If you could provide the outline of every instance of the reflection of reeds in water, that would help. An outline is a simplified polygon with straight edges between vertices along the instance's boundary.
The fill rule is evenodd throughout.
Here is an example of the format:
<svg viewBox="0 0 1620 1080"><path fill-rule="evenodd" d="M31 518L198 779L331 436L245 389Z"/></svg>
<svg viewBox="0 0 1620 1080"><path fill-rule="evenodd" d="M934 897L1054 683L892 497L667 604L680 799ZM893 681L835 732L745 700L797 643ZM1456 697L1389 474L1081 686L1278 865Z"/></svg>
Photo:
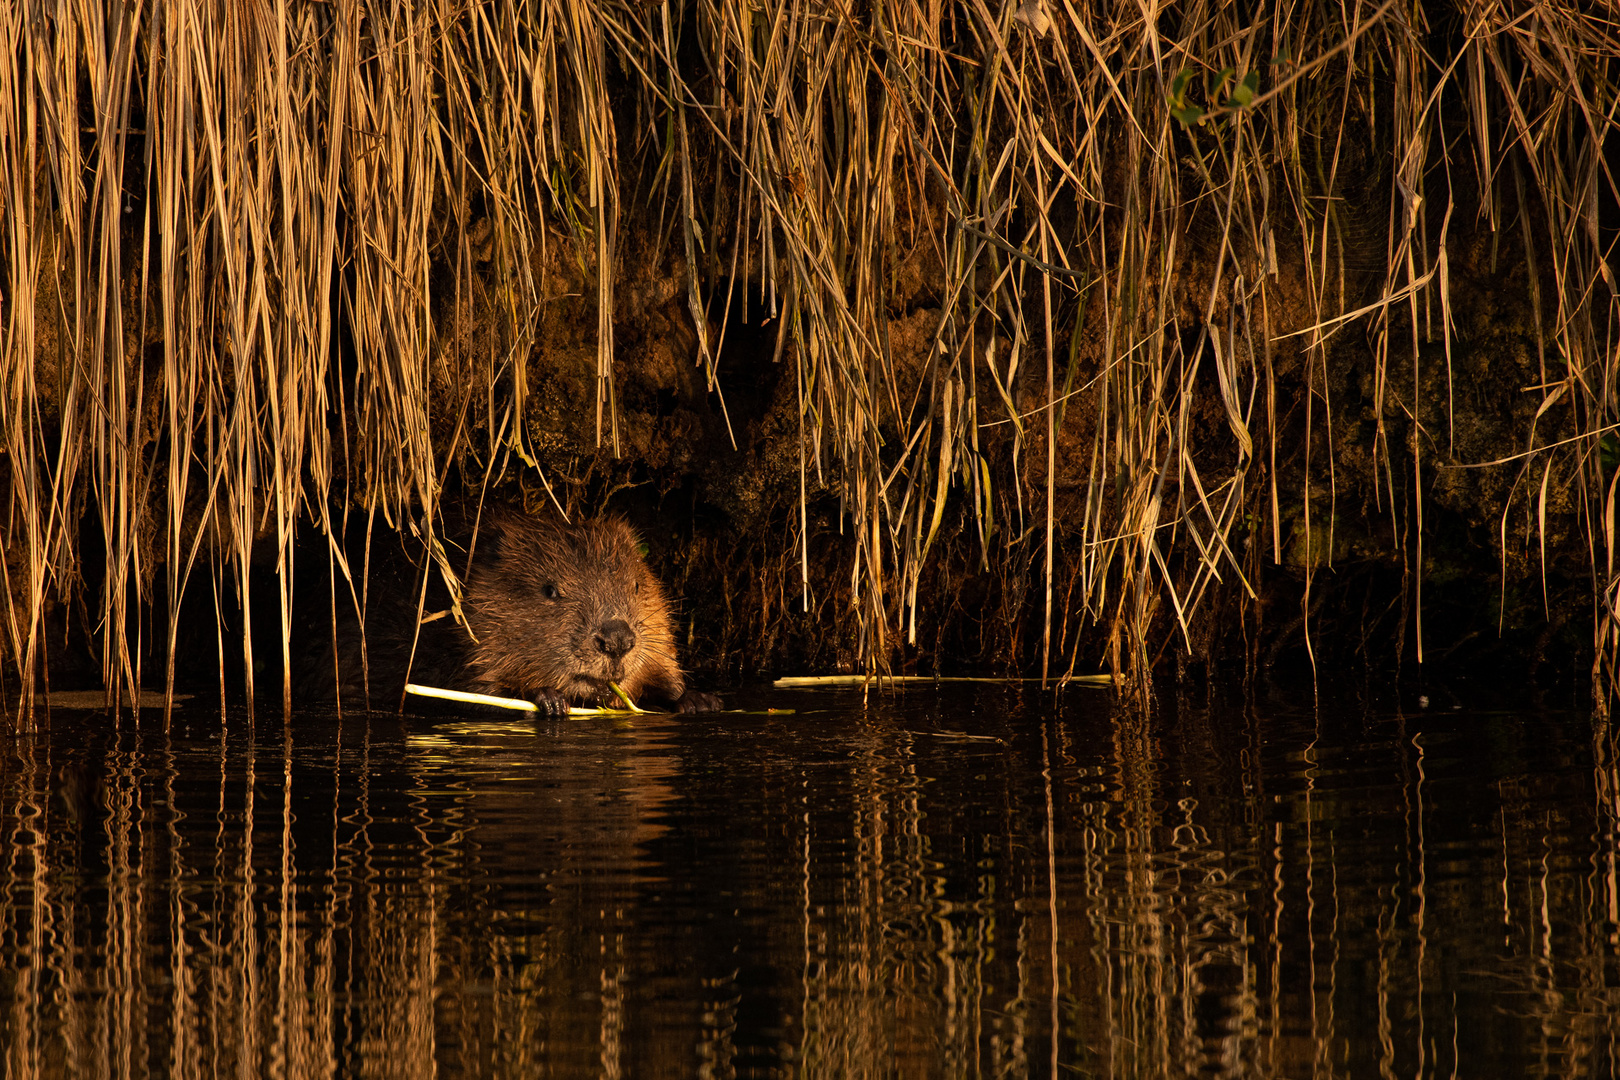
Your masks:
<svg viewBox="0 0 1620 1080"><path fill-rule="evenodd" d="M1620 1036L1614 978L1616 755L1607 733L1585 748L1564 742L1550 762L1529 733L1493 728L1488 770L1460 778L1471 734L1413 735L1397 727L1349 742L1261 724L1239 734L1188 713L1171 733L1139 718L1079 729L1069 721L966 745L876 719L850 728L834 750L792 754L728 734L722 775L702 781L710 746L654 724L580 744L462 732L463 743L382 736L352 724L312 739L180 742L125 729L100 747L25 740L0 749L0 1040L9 1076L737 1076L784 1069L802 1077L1106 1075L1304 1076L1442 1074L1485 1060L1541 1060L1572 1076L1607 1059ZM1456 1016L1490 1018L1485 1031L1458 1031Z"/></svg>
<svg viewBox="0 0 1620 1080"><path fill-rule="evenodd" d="M1353 1074L1375 1064L1387 1075L1447 1074L1460 1060L1510 1053L1515 1034L1482 1051L1457 1026L1459 927L1480 928L1481 918L1530 940L1501 945L1523 964L1483 975L1497 955L1467 955L1486 984L1467 993L1521 995L1529 1029L1557 1033L1529 1057L1590 1064L1619 1038L1614 991L1601 972L1613 949L1602 938L1619 882L1613 848L1594 832L1567 837L1586 870L1554 878L1545 862L1548 810L1570 778L1547 779L1522 811L1519 792L1504 791L1501 905L1480 904L1481 881L1448 867L1446 849L1425 846L1426 798L1422 741L1393 743L1394 768L1408 773L1392 805L1367 806L1355 789L1317 792L1316 753L1305 746L1282 812L1256 763L1197 792L1165 790L1165 767L1140 724L1121 723L1113 753L1076 769L1073 744L1057 744L1055 893L1049 906L1034 802L1008 802L1002 828L1025 849L1010 876L984 875L967 888L946 888L935 859L907 857L942 842L925 824L951 812L930 803L903 743L855 769L845 833L832 828L821 843L847 848L844 871L829 880L814 824L805 831L801 867L805 937L802 1076L1039 1075L1054 1067L1101 1075L1289 1076ZM1594 828L1613 812L1613 747L1604 741L1594 778L1599 805L1585 808ZM1370 815L1390 849L1369 861L1358 833ZM1334 768L1342 777L1368 768L1340 754ZM1506 853L1515 844L1542 850L1540 862ZM1448 880L1438 888L1429 878L1436 863ZM1015 978L996 954L1016 956ZM1049 1003L1056 1006L1057 1028L1046 1024ZM1454 784L1446 799L1469 797ZM1573 980L1552 974L1567 964Z"/></svg>

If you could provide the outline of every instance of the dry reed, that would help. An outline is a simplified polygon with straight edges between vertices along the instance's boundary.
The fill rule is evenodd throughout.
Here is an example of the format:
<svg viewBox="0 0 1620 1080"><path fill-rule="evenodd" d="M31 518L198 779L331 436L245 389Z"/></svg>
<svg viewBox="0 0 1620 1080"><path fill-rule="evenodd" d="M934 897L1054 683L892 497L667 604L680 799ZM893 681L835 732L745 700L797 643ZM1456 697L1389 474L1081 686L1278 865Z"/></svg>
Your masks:
<svg viewBox="0 0 1620 1080"><path fill-rule="evenodd" d="M363 604L363 576L336 540L355 516L433 535L445 464L473 456L493 476L512 455L533 462L524 418L540 324L567 264L595 323L595 438L620 452L614 287L627 220L670 222L706 379L721 408L715 290L758 289L799 392L802 603L815 591L802 500L834 492L851 549L848 619L865 663L881 670L928 605L918 592L950 506L964 508L985 565L1030 551L1039 572L1043 678L1106 663L1129 686L1144 687L1160 619L1188 646L1216 588L1245 595L1296 535L1307 537L1306 588L1331 561L1341 466L1329 356L1348 327L1367 336L1376 423L1368 449L1391 550L1407 569L1421 659L1426 491L1454 459L1457 236L1466 226L1523 249L1539 363L1533 420L1498 440L1518 449L1491 467L1517 473L1499 509L1502 544L1546 545L1549 491L1572 490L1593 582L1594 676L1610 686L1620 651L1614 616L1616 480L1601 440L1616 427L1616 312L1609 243L1616 22L1572 3L1261 7L1209 0L1151 9L1085 0L748 6L714 1L208 5L175 0L159 5L12 4L0 10L3 337L0 341L7 653L23 673L45 670L49 608L84 601L110 697L133 694L147 654L173 662L180 596L194 586L289 635L294 527L307 518L332 538L333 578ZM908 258L938 267L938 319L918 362L892 349L894 276ZM446 368L445 343L475 293L497 313L500 331L471 380ZM277 570L277 611L255 611L248 581L255 566ZM1279 461L1286 423L1302 424L1302 467ZM1084 626L1104 627L1107 655L1082 651ZM254 634L240 633L251 694ZM1424 423L1439 394L1445 424Z"/></svg>

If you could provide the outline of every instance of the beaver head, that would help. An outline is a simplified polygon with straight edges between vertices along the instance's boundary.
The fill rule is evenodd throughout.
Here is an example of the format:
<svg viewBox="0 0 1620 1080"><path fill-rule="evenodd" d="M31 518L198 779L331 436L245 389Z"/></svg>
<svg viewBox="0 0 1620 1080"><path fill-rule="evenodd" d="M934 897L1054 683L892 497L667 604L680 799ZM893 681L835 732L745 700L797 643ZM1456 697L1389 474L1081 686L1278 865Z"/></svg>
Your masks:
<svg viewBox="0 0 1620 1080"><path fill-rule="evenodd" d="M550 709L571 701L592 704L617 704L606 684L615 682L635 701L647 697L675 702L684 694L684 678L677 663L669 605L661 585L644 560L638 538L622 520L610 518L569 525L510 518L481 533L466 585L464 608L472 641L468 661L469 673L480 692L518 695Z"/></svg>

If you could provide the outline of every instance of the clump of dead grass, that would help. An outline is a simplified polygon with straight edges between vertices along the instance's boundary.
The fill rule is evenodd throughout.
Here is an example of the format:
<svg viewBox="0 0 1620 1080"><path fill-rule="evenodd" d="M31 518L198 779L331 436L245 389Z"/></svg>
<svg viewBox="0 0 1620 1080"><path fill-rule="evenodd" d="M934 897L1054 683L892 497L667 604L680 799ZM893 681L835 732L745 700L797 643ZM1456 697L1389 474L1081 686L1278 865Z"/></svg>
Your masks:
<svg viewBox="0 0 1620 1080"><path fill-rule="evenodd" d="M294 4L228 9L178 0L153 7L0 9L4 334L0 342L7 650L25 673L42 669L46 604L88 581L105 685L126 697L141 683L141 605L165 607L170 667L180 595L201 575L222 600L290 631L293 529L305 517L323 529L350 603L363 600L363 579L337 542L353 514L432 534L443 468L482 430L481 460L529 459L522 420L545 268L562 244L592 287L598 354L592 422L603 446L619 447L613 272L627 212L658 219L685 258L685 291L710 389L722 404L710 288L758 287L799 395L801 512L811 489L836 491L850 549L847 612L865 662L877 668L918 629L919 587L950 503L966 504L984 563L1034 545L1043 581L1042 677L1108 664L1129 686L1145 687L1157 618L1186 638L1215 586L1247 592L1258 560L1284 559L1282 502L1299 501L1308 537L1317 497L1279 490L1280 417L1304 410L1304 487L1337 493L1327 361L1334 338L1353 326L1372 343L1380 508L1409 567L1421 657L1425 476L1451 465L1447 432L1388 422L1418 403L1386 400L1398 364L1417 388L1426 344L1453 350L1453 242L1466 217L1522 244L1540 358L1537 417L1510 460L1519 504L1543 507L1550 476L1573 475L1590 553L1597 678L1611 686L1620 646L1614 623L1616 304L1604 207L1617 197L1609 160L1616 25L1574 4L1266 8L1203 0L1157 9L1079 2L756 6L714 3ZM498 301L506 328L486 379L455 402L432 399L436 298L458 304L476 275ZM922 374L902 379L887 341L898 235L932 246L944 279ZM277 611L254 611L248 582L255 555L279 573ZM1279 357L1303 363L1303 393L1280 400ZM105 564L82 572L80 530L94 525ZM1080 626L1107 628L1106 656L1082 654ZM801 515L801 604L816 589ZM1193 440L1193 425L1213 408L1225 434ZM1055 541L1078 536L1060 590ZM1346 220L1357 214L1382 223L1374 246ZM936 212L944 228L919 228L916 206ZM1059 494L1060 453L1079 484ZM1371 295L1346 286L1373 265Z"/></svg>

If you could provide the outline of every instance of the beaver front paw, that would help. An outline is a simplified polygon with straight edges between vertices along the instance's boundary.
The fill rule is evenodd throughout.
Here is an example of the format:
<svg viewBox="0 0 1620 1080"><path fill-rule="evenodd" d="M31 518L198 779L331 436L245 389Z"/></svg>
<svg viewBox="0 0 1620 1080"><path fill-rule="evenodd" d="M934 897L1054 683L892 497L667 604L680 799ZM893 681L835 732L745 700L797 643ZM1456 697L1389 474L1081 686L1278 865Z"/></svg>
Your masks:
<svg viewBox="0 0 1620 1080"><path fill-rule="evenodd" d="M722 711L723 704L719 695L688 689L678 700L675 704L675 711L679 713L690 713Z"/></svg>
<svg viewBox="0 0 1620 1080"><path fill-rule="evenodd" d="M571 700L557 691L548 688L536 691L528 697L537 707L539 715L556 718L569 716L571 706Z"/></svg>

